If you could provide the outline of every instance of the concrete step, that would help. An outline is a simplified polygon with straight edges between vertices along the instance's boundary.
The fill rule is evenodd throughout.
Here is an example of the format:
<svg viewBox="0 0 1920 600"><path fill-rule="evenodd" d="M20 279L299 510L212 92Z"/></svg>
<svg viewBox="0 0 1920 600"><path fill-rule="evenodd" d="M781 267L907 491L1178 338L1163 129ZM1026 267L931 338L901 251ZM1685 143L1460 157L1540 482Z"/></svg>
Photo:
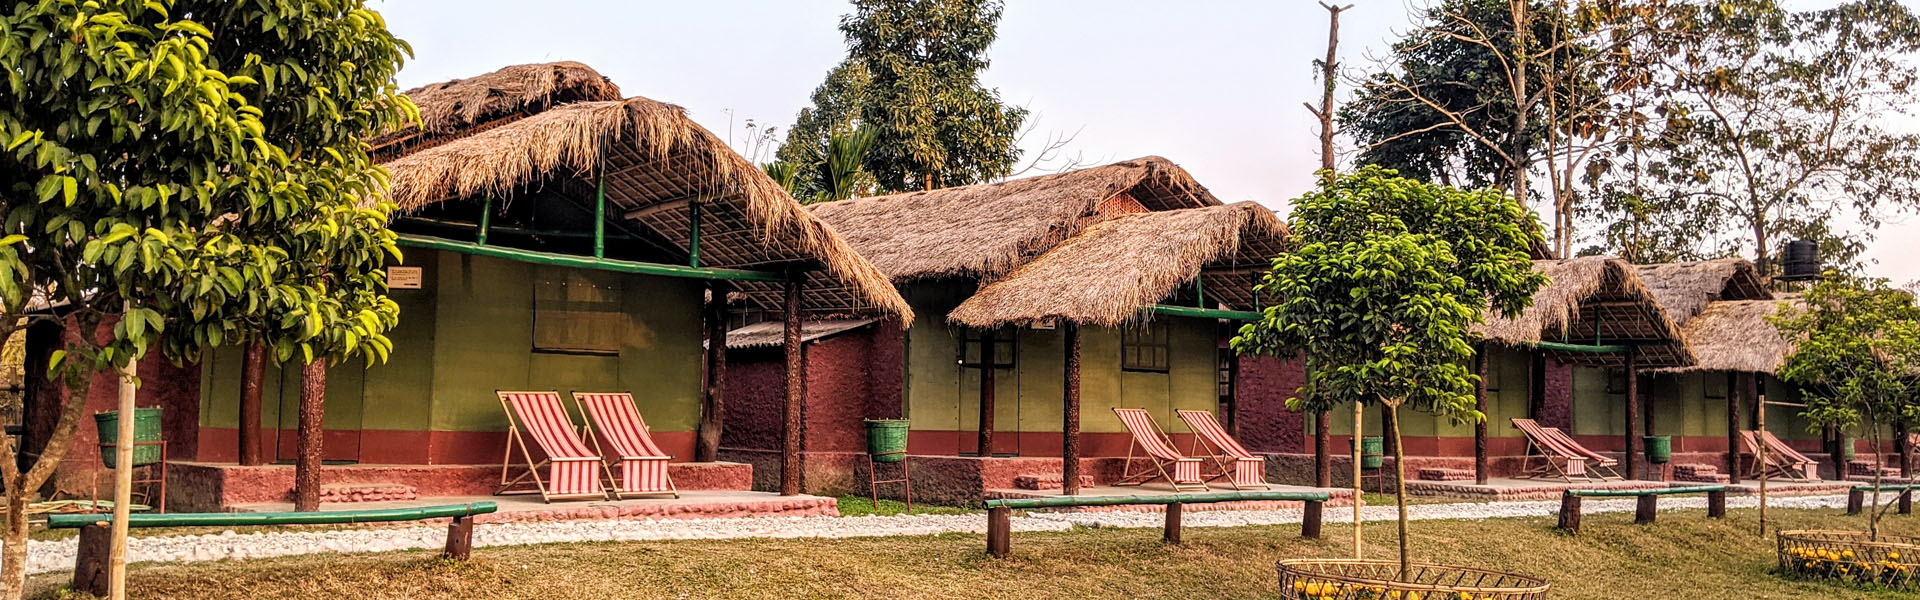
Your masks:
<svg viewBox="0 0 1920 600"><path fill-rule="evenodd" d="M1016 476L1014 480L1015 488L1023 490L1051 490L1064 488L1062 474L1054 473L1052 474L1032 474ZM1090 475L1083 474L1079 477L1082 488L1094 486L1094 480Z"/></svg>
<svg viewBox="0 0 1920 600"><path fill-rule="evenodd" d="M1874 462L1867 460L1855 460L1849 462L1849 475L1870 477L1874 476ZM1888 478L1899 478L1903 475L1898 467L1888 466L1881 470L1881 476Z"/></svg>
<svg viewBox="0 0 1920 600"><path fill-rule="evenodd" d="M1475 472L1471 469L1429 467L1419 469L1416 474L1416 479L1426 481L1452 481L1475 480Z"/></svg>
<svg viewBox="0 0 1920 600"><path fill-rule="evenodd" d="M324 503L345 503L399 501L418 499L417 489L409 485L389 483L359 483L357 484L347 484L327 485L322 487L320 500Z"/></svg>

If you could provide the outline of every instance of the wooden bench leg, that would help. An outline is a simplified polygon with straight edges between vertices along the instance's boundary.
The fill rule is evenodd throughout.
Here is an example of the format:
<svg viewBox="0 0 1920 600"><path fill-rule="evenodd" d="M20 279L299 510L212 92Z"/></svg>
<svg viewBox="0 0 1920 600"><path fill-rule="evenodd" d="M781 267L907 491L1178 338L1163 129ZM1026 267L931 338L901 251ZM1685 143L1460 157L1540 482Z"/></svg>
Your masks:
<svg viewBox="0 0 1920 600"><path fill-rule="evenodd" d="M1009 555L1010 541L1010 509L1005 507L994 507L989 509L988 514L987 549L989 555L996 558L1003 558Z"/></svg>
<svg viewBox="0 0 1920 600"><path fill-rule="evenodd" d="M453 518L449 526L446 544L443 556L450 559L459 560L466 560L471 558L473 529L473 516L459 516Z"/></svg>
<svg viewBox="0 0 1920 600"><path fill-rule="evenodd" d="M1183 505L1179 503L1166 504L1163 540L1167 543L1177 545L1181 543Z"/></svg>
<svg viewBox="0 0 1920 600"><path fill-rule="evenodd" d="M1864 490L1858 489L1851 489L1848 495L1846 513L1848 515L1857 515L1862 512L1864 505L1865 494Z"/></svg>
<svg viewBox="0 0 1920 600"><path fill-rule="evenodd" d="M110 592L110 577L111 525L104 522L80 527L76 561L72 585L74 591L90 594L97 597L107 597Z"/></svg>
<svg viewBox="0 0 1920 600"><path fill-rule="evenodd" d="M1635 520L1636 524L1648 524L1656 522L1658 495L1642 495L1637 497L1636 518Z"/></svg>
<svg viewBox="0 0 1920 600"><path fill-rule="evenodd" d="M1726 513L1726 503L1727 495L1725 490L1707 492L1708 506L1708 516L1711 518L1724 518Z"/></svg>
<svg viewBox="0 0 1920 600"><path fill-rule="evenodd" d="M1581 527L1581 512L1582 498L1572 494L1563 492L1559 518L1558 528L1573 533L1578 533Z"/></svg>
<svg viewBox="0 0 1920 600"><path fill-rule="evenodd" d="M1310 500L1305 502L1303 510L1302 537L1308 539L1320 539L1322 535L1323 513L1324 504L1322 501Z"/></svg>
<svg viewBox="0 0 1920 600"><path fill-rule="evenodd" d="M1912 513L1912 491L1909 489L1902 491L1899 497L1898 508L1898 513L1904 515Z"/></svg>

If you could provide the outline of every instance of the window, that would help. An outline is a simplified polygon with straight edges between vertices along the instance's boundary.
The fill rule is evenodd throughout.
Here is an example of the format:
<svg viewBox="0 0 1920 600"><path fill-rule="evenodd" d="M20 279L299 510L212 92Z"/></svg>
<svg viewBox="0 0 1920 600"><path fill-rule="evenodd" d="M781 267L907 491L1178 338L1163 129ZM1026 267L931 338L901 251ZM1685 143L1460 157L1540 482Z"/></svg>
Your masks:
<svg viewBox="0 0 1920 600"><path fill-rule="evenodd" d="M619 279L609 274L583 271L557 269L541 273L535 280L533 347L534 351L589 354L618 354L624 337L627 318L622 309Z"/></svg>
<svg viewBox="0 0 1920 600"><path fill-rule="evenodd" d="M996 369L1008 369L1015 367L1016 357L1015 330L1003 328L994 332L994 365ZM984 330L967 329L964 334L961 363L964 368L979 368L982 363L981 345L984 339Z"/></svg>
<svg viewBox="0 0 1920 600"><path fill-rule="evenodd" d="M1151 323L1147 323L1137 327L1130 327L1121 329L1122 369L1126 371L1157 372L1162 373L1169 371L1169 338L1167 326Z"/></svg>

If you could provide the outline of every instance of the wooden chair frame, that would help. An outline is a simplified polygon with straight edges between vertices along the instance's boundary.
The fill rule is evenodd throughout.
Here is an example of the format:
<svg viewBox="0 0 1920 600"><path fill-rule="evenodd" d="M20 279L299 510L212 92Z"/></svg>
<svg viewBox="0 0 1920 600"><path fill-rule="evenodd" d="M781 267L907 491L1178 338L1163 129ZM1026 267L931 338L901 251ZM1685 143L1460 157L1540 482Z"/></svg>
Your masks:
<svg viewBox="0 0 1920 600"><path fill-rule="evenodd" d="M1189 455L1200 457L1210 462L1215 471L1210 476L1206 471L1202 471L1202 482L1206 483L1225 478L1234 489L1243 491L1251 489L1271 489L1272 485L1264 482L1256 485L1243 485L1234 480L1234 465L1244 459L1228 452L1223 448L1211 442L1207 436L1196 430L1193 433L1193 443ZM1205 418L1214 419L1213 415L1204 411L1191 411L1205 413ZM1256 457L1250 460L1260 461L1264 466L1264 459ZM1190 411L1179 410L1177 416ZM1181 420L1186 421L1185 416L1180 416Z"/></svg>
<svg viewBox="0 0 1920 600"><path fill-rule="evenodd" d="M601 424L597 422L580 399L581 392L570 391L569 396L586 424L581 427L583 440L591 447L594 452L602 457L604 476L607 482L604 486L615 499L666 496L679 499L677 485L673 482L670 472L665 474L668 489L659 491L630 491L622 488L619 480L613 473L613 463L629 460L637 460L671 462L673 456L631 456L609 455L601 441L603 434ZM651 436L651 428L641 419L639 423L644 435ZM615 393L626 395L630 404L634 401L630 393Z"/></svg>
<svg viewBox="0 0 1920 600"><path fill-rule="evenodd" d="M500 486L495 495L539 494L545 502L550 503L557 500L609 498L611 488L604 486L600 493L588 494L549 494L547 483L540 475L540 469L556 462L569 462L592 461L599 463L601 476L609 479L613 476L601 457L586 457L554 459L550 457L537 461L532 458L529 445L523 438L520 416L510 406L505 395L509 393L552 393L557 400L561 396L556 392L513 392L496 390L496 397L509 421L508 440L503 457ZM517 477L510 477L513 466L512 457L517 446L526 470ZM512 488L530 482L534 486L532 490Z"/></svg>
<svg viewBox="0 0 1920 600"><path fill-rule="evenodd" d="M1123 465L1123 472L1119 480L1113 483L1114 486L1139 486L1157 479L1163 479L1178 492L1203 492L1209 489L1204 478L1198 483L1180 483L1167 468L1168 463L1176 463L1180 460L1190 460L1205 463L1199 459L1188 457L1177 460L1164 460L1149 453L1145 456L1135 456L1135 449L1145 450L1136 434L1129 428L1130 439L1129 454ZM1153 429L1150 433L1157 436L1168 448L1174 449L1177 453L1177 448L1155 422L1148 418L1147 424ZM1136 459L1147 459L1152 465L1152 470L1143 469L1138 473L1134 472ZM1118 419L1122 408L1115 407L1114 411Z"/></svg>

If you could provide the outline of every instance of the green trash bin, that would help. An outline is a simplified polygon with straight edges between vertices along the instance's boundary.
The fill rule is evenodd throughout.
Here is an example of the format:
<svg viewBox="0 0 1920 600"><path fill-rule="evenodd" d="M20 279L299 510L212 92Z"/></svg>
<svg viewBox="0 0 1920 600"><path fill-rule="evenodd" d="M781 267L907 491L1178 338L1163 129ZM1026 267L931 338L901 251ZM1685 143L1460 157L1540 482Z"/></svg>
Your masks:
<svg viewBox="0 0 1920 600"><path fill-rule="evenodd" d="M1361 451L1361 468L1370 470L1382 468L1384 464L1384 438L1379 436L1363 436L1360 441Z"/></svg>
<svg viewBox="0 0 1920 600"><path fill-rule="evenodd" d="M119 416L117 411L98 412L94 416L98 433L98 438L103 445L102 458L107 468L116 468L116 453L111 446L118 442L118 424ZM148 442L162 440L162 409L158 407L136 408L134 419L134 442ZM160 462L162 455L162 448L158 445L140 445L133 448L133 465L142 466Z"/></svg>
<svg viewBox="0 0 1920 600"><path fill-rule="evenodd" d="M1671 437L1663 435L1643 436L1644 455L1649 462L1656 464L1663 464L1669 462L1672 456Z"/></svg>
<svg viewBox="0 0 1920 600"><path fill-rule="evenodd" d="M888 463L899 462L905 459L908 439L909 421L902 419L891 419L873 420L865 420L869 452L874 461Z"/></svg>

